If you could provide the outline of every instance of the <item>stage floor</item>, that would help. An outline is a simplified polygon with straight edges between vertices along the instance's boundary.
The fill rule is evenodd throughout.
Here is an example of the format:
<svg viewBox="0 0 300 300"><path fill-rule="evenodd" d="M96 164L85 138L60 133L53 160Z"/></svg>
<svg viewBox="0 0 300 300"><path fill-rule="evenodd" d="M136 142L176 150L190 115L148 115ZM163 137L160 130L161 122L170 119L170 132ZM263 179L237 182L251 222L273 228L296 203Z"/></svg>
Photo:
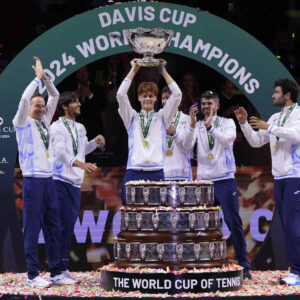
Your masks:
<svg viewBox="0 0 300 300"><path fill-rule="evenodd" d="M207 293L191 294L183 293L172 296L164 294L157 294L153 295L145 294L142 295L138 292L126 293L114 291L108 292L102 290L99 284L100 276L100 272L74 272L72 275L82 280L81 284L70 286L54 286L44 289L29 288L25 284L27 277L26 273L12 273L0 274L0 298L16 298L11 295L19 295L18 299L23 298L28 300L32 296L40 298L46 296L46 298L53 298L50 296L69 297L94 297L103 298L107 297L120 298L126 297L135 298L145 297L150 298L184 298L188 297L191 298L222 297L234 297L238 298L250 296L253 299L264 296L271 296L286 298L300 299L300 286L283 286L278 283L279 278L286 275L288 271L251 271L253 280L245 280L242 290L231 292ZM49 274L45 273L41 275L48 279Z"/></svg>

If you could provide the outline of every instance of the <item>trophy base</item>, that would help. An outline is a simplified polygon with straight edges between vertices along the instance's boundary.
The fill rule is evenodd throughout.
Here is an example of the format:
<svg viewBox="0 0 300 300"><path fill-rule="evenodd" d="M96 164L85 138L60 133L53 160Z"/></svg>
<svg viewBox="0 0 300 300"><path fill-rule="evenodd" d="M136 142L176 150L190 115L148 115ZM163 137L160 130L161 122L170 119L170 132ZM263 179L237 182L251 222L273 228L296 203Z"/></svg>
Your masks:
<svg viewBox="0 0 300 300"><path fill-rule="evenodd" d="M242 288L243 284L243 268L236 265L225 265L219 268L210 268L202 269L198 267L190 269L183 268L184 272L174 272L167 269L131 268L118 268L112 264L101 267L100 284L101 288L106 291L119 291L127 293L139 291L140 293L149 294L154 294L175 295L181 293L206 293L232 291L236 291Z"/></svg>
<svg viewBox="0 0 300 300"><path fill-rule="evenodd" d="M142 67L156 67L160 65L162 63L157 59L153 59L155 58L149 59L142 58L144 59L139 59L137 60L137 64Z"/></svg>

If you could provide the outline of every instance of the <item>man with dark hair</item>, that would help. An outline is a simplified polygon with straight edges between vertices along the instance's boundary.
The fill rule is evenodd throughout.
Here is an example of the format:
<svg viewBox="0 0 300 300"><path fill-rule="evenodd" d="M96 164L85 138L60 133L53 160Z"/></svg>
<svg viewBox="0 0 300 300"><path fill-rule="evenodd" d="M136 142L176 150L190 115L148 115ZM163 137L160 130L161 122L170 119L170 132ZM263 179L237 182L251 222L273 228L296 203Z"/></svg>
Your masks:
<svg viewBox="0 0 300 300"><path fill-rule="evenodd" d="M231 232L233 245L238 262L244 269L244 278L251 279L250 268L250 264L247 257L246 243L243 230L242 221L239 214L239 206L237 186L234 176L236 170L235 161L233 153L233 143L236 137L236 128L234 120L220 117L216 114L219 108L219 98L218 94L211 91L206 91L201 96L201 101L200 106L204 119L197 122L198 107L192 106L190 110L190 117L191 121L189 131L185 136L185 141L191 148L197 141L197 180L208 180L213 181L214 185L215 205L221 206L226 224ZM193 131L193 135L188 133Z"/></svg>
<svg viewBox="0 0 300 300"><path fill-rule="evenodd" d="M184 148L183 138L185 133L189 126L189 116L185 114L177 109L174 116L170 126L167 131L167 134L165 144L165 149L164 172L165 180L192 180L192 172L190 159L192 148ZM172 93L169 87L165 86L162 90L161 95L162 106L164 107Z"/></svg>
<svg viewBox="0 0 300 300"><path fill-rule="evenodd" d="M247 121L248 113L243 107L240 107L234 112L241 126L243 132L250 145L257 148L265 144L270 143L270 147L272 160L272 173L274 177L274 195L276 207L283 227L287 255L291 268L288 276L280 279L280 284L296 285L300 285L300 228L299 224L300 216L300 108L296 102L299 94L299 88L295 81L286 78L275 81L274 86L274 92L272 96L274 105L280 107L280 113L273 114L266 122L254 116L250 117L250 126ZM251 128L258 129L260 131L255 131Z"/></svg>
<svg viewBox="0 0 300 300"><path fill-rule="evenodd" d="M119 113L123 121L129 136L128 141L129 152L126 172L123 183L122 194L122 203L126 205L126 191L125 186L126 182L133 180L164 180L164 174L163 172L165 151L164 150L164 144L166 135L166 131L170 124L181 100L181 92L178 86L167 72L165 68L166 62L161 59L161 72L172 92L171 96L164 108L155 113L154 109L154 105L157 99L158 89L155 83L151 82L142 82L138 88L138 99L141 104L141 111L138 113L132 108L127 95L128 90L134 77L140 68L136 61L138 60L134 58L131 62L131 69L119 88L117 94L117 98L119 105Z"/></svg>
<svg viewBox="0 0 300 300"><path fill-rule="evenodd" d="M48 256L50 275L50 281L56 281L60 284L68 284L68 282L62 279L59 268L59 253L57 250L60 245L60 225L58 215L58 204L53 179L53 149L52 142L50 138L50 123L54 114L59 96L59 93L51 81L45 76L41 61L35 56L36 65L32 67L35 71L36 77L27 87L23 93L19 105L18 110L13 120L13 123L15 127L19 153L19 161L23 176L23 185L22 189L23 203L23 218L24 238L25 258L28 270L28 279L26 284L30 286L39 288L48 287L52 283L39 275L38 264L38 255L37 251L39 234L42 227L44 232L47 231L49 237L46 241L46 247ZM47 88L49 97L46 106L45 99L39 94L33 94L39 85L42 78Z"/></svg>
<svg viewBox="0 0 300 300"><path fill-rule="evenodd" d="M85 156L96 149L97 146L101 148L106 144L103 135L98 135L92 140L88 142L85 128L82 124L75 122L75 118L80 114L80 108L81 104L74 92L65 92L61 94L58 103L58 110L60 118L51 125L53 149L54 149L54 166L53 177L58 198L59 206L59 214L61 225L61 245L59 250L60 256L60 270L63 276L74 283L79 282L79 280L73 277L68 270L69 254L71 239L76 220L79 214L81 193L80 188L84 175L84 171L91 172L97 169L96 164L89 163L85 162Z"/></svg>

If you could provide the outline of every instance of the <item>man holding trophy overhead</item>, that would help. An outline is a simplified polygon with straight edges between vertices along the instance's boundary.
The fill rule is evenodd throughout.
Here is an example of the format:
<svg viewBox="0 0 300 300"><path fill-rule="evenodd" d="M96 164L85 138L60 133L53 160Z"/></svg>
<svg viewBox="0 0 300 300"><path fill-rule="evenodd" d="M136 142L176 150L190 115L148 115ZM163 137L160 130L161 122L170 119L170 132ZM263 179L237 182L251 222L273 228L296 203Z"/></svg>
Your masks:
<svg viewBox="0 0 300 300"><path fill-rule="evenodd" d="M128 133L128 146L129 150L127 168L124 178L122 192L122 204L126 205L126 182L133 180L151 180L155 181L164 180L164 164L166 131L169 127L180 103L182 94L178 86L166 70L166 61L155 59L149 56L142 59L133 59L131 62L131 69L119 88L117 94L117 98L119 105L119 113L123 121ZM165 106L157 112L154 111L154 106L157 99L158 89L157 85L152 82L142 82L138 87L138 99L141 104L141 111L137 112L132 108L127 95L128 90L134 77L141 66L158 66L172 93ZM169 34L164 31L157 29L151 30L140 29L130 31L130 37L135 36L134 38L138 41L137 45L143 45L143 49L139 51L134 50L139 53L157 53L157 47L161 47L164 38ZM164 48L171 36L170 33L164 42ZM132 43L128 35L129 43ZM160 35L164 35L163 39Z"/></svg>

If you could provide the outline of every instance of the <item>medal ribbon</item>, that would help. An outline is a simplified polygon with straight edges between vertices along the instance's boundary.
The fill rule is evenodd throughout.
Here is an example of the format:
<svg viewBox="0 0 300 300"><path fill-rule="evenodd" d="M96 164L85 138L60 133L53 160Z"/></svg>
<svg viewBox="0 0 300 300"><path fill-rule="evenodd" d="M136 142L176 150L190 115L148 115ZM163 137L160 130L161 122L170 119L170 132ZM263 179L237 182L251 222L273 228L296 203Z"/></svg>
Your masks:
<svg viewBox="0 0 300 300"><path fill-rule="evenodd" d="M280 118L278 120L277 126L279 127L283 127L287 120L290 114L296 105L296 103L292 104L294 105L291 105L284 117L284 118L281 124L280 125L281 115ZM280 138L276 136L277 142L279 139Z"/></svg>
<svg viewBox="0 0 300 300"><path fill-rule="evenodd" d="M68 123L65 118L66 117L63 117L61 118L63 123L67 129L70 134L72 139L72 143L73 149L75 156L78 154L78 131L76 125L75 126L76 138L76 142L74 137L73 135L70 127Z"/></svg>
<svg viewBox="0 0 300 300"><path fill-rule="evenodd" d="M178 112L175 120L174 127L175 133L179 122L179 121L181 113L182 112ZM171 136L168 140L168 146L170 149L173 142L174 138L172 137Z"/></svg>
<svg viewBox="0 0 300 300"><path fill-rule="evenodd" d="M209 149L212 150L214 146L215 141L213 136L207 131L208 141L209 145ZM219 117L217 116L214 123L214 128L217 128L219 124Z"/></svg>
<svg viewBox="0 0 300 300"><path fill-rule="evenodd" d="M155 112L152 112L147 121L146 126L144 124L144 116L142 112L140 112L140 123L144 139L146 138L148 133L149 129L154 113Z"/></svg>
<svg viewBox="0 0 300 300"><path fill-rule="evenodd" d="M48 128L46 127L43 121L41 122L35 121L36 124L40 134L41 138L46 149L47 151L49 147L50 135ZM43 130L43 128L47 131L47 135L46 136Z"/></svg>

